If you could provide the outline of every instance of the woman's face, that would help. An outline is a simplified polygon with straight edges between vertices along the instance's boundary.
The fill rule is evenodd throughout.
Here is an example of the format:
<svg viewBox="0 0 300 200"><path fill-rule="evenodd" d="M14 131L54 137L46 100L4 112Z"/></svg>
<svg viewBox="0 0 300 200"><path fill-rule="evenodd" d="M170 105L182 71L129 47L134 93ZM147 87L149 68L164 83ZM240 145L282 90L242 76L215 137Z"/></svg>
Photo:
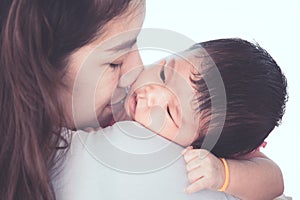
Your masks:
<svg viewBox="0 0 300 200"><path fill-rule="evenodd" d="M123 99L125 94L124 89L133 82L141 71L142 67L142 63L136 43L136 39L140 31L144 18L144 5L141 3L133 8L129 7L127 12L121 16L108 22L102 30L104 31L99 37L89 44L79 49L70 56L68 64L68 69L64 80L67 86L67 90L63 91L62 98L67 115L67 128L73 128L96 127L100 122L100 126L106 126L112 119L111 104L117 103ZM131 75L124 78L121 77L126 73ZM114 99L111 98L114 92Z"/></svg>
<svg viewBox="0 0 300 200"><path fill-rule="evenodd" d="M190 78L194 69L193 64L178 56L172 56L151 67L144 70L133 85L125 102L125 110L132 119L140 123L146 127L166 138L183 146L187 146L191 144L197 136L197 132L199 125L199 116L196 114L195 109L194 100L196 92L191 82Z"/></svg>

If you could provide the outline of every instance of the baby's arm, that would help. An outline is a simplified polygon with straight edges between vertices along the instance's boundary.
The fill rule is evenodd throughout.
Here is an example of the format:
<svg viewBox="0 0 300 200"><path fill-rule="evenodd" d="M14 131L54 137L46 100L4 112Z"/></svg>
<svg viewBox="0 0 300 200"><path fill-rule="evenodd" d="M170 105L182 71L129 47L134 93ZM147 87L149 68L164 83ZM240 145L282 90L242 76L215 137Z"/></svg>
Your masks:
<svg viewBox="0 0 300 200"><path fill-rule="evenodd" d="M280 168L272 161L259 151L257 151L239 160L228 159L227 161L229 168L229 184L225 192L244 200L260 200L273 199L283 193L283 189L284 187L282 174ZM183 155L186 162L187 172L190 185L186 188L186 192L191 193L204 189L208 189L217 190L222 187L225 179L225 173L224 166L221 160L206 150L200 149L187 149Z"/></svg>

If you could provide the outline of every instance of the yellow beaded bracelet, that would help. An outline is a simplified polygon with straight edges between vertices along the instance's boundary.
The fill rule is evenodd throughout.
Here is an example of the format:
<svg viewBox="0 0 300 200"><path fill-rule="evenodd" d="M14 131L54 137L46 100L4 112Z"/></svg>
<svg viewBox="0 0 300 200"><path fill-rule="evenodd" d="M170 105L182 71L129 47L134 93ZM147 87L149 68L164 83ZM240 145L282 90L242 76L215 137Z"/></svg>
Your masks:
<svg viewBox="0 0 300 200"><path fill-rule="evenodd" d="M220 159L222 162L224 166L225 170L225 179L223 184L221 188L217 190L220 191L225 191L227 188L229 184L229 169L228 164L226 160L227 159L221 158Z"/></svg>

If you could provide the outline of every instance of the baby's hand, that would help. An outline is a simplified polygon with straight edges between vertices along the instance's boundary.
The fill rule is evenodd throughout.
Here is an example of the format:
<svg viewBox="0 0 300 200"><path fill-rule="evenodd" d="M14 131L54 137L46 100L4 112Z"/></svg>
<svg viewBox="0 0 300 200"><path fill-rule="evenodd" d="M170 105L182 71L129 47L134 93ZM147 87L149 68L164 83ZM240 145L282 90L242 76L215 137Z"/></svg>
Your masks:
<svg viewBox="0 0 300 200"><path fill-rule="evenodd" d="M187 174L190 185L184 190L188 193L193 193L203 189L207 189L218 190L223 184L225 177L224 165L221 160L208 151L203 149L192 149L192 147L188 147L183 153L184 158L186 163Z"/></svg>

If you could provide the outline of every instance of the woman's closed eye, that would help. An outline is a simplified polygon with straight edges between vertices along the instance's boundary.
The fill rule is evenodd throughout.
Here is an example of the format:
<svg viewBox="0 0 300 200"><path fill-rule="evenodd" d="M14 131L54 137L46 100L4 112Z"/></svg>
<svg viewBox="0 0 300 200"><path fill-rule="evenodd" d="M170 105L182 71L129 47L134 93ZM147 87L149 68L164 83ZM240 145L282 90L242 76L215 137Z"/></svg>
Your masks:
<svg viewBox="0 0 300 200"><path fill-rule="evenodd" d="M121 67L123 63L110 63L109 66L114 69L119 68Z"/></svg>

